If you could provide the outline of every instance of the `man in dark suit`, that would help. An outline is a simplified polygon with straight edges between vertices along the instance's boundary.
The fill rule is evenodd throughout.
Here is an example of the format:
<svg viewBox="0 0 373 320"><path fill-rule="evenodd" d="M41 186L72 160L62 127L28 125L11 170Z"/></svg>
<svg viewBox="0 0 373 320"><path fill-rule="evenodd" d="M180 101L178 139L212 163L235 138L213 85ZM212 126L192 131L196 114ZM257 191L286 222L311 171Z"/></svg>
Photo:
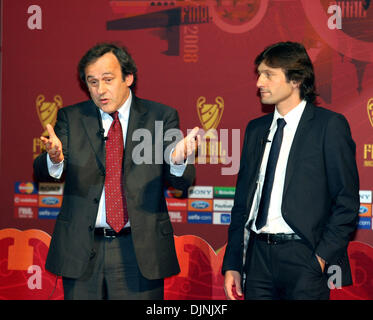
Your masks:
<svg viewBox="0 0 373 320"><path fill-rule="evenodd" d="M312 63L303 45L291 42L283 42L268 46L255 60L258 74L257 84L263 104L275 105L275 112L249 122L246 129L236 189L235 202L232 211L232 218L228 233L228 240L222 270L225 275L224 288L228 299L235 299L244 293L245 299L329 299L331 284L327 281L332 275L335 284L350 285L352 281L347 252L350 237L356 227L359 208L359 182L355 156L355 144L352 139L348 123L342 115L314 105L315 96L314 75ZM328 269L332 266L333 273L328 275Z"/></svg>
<svg viewBox="0 0 373 320"><path fill-rule="evenodd" d="M185 190L190 186L194 178L194 166L184 163L198 144L197 127L184 139L180 138L178 113L173 108L154 102L137 98L131 91L136 75L136 66L126 49L112 44L100 44L88 50L79 63L80 78L87 86L92 100L60 109L54 129L48 124L49 138L41 137L47 152L35 159L34 170L36 178L40 181L65 181L63 204L55 225L46 263L47 270L63 277L65 299L163 299L163 279L180 272L174 244L173 230L168 214L164 194L165 181L178 189Z"/></svg>

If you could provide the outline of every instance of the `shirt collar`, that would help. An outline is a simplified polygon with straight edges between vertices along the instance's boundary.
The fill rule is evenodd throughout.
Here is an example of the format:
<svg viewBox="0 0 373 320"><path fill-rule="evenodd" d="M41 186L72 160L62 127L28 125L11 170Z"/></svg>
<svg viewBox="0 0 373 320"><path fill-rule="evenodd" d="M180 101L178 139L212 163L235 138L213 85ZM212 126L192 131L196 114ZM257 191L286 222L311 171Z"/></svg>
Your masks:
<svg viewBox="0 0 373 320"><path fill-rule="evenodd" d="M302 100L299 104L284 116L283 116L278 112L277 108L275 108L273 120L271 125L270 130L274 130L277 126L277 119L279 118L283 118L286 122L286 127L292 130L296 130L297 127L301 117L306 105L306 101Z"/></svg>

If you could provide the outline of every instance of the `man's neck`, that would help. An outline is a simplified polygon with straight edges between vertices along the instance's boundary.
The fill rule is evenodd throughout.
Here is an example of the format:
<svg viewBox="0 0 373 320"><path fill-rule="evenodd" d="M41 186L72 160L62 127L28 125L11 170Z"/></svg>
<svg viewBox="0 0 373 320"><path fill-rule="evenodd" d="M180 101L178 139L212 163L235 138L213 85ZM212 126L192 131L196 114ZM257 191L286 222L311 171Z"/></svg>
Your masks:
<svg viewBox="0 0 373 320"><path fill-rule="evenodd" d="M284 116L292 110L299 105L302 100L298 97L296 97L294 98L280 103L276 105L276 107L277 111L282 115L280 116Z"/></svg>

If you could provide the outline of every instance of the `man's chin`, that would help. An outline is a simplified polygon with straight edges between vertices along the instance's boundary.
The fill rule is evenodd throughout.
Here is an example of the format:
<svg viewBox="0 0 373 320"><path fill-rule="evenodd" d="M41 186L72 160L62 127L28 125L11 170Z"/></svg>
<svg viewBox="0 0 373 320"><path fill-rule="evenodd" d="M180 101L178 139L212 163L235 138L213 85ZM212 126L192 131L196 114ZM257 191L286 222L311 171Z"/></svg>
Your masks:
<svg viewBox="0 0 373 320"><path fill-rule="evenodd" d="M109 104L96 103L96 104L98 107L99 108L104 112L109 114L115 112L116 110L115 106L113 106Z"/></svg>
<svg viewBox="0 0 373 320"><path fill-rule="evenodd" d="M262 98L261 99L261 103L266 105L270 105L275 104L273 102L268 99Z"/></svg>

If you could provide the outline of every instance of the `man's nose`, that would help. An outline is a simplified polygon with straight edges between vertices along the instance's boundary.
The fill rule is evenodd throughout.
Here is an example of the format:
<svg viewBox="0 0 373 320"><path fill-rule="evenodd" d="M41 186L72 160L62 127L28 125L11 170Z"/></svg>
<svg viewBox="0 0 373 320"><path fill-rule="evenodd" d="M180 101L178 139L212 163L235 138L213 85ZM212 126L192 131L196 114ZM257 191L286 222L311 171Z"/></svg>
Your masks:
<svg viewBox="0 0 373 320"><path fill-rule="evenodd" d="M105 82L101 81L98 84L97 92L101 95L101 94L105 93L106 89L106 87Z"/></svg>
<svg viewBox="0 0 373 320"><path fill-rule="evenodd" d="M264 82L262 75L259 75L257 80L256 85L258 88L262 87Z"/></svg>

